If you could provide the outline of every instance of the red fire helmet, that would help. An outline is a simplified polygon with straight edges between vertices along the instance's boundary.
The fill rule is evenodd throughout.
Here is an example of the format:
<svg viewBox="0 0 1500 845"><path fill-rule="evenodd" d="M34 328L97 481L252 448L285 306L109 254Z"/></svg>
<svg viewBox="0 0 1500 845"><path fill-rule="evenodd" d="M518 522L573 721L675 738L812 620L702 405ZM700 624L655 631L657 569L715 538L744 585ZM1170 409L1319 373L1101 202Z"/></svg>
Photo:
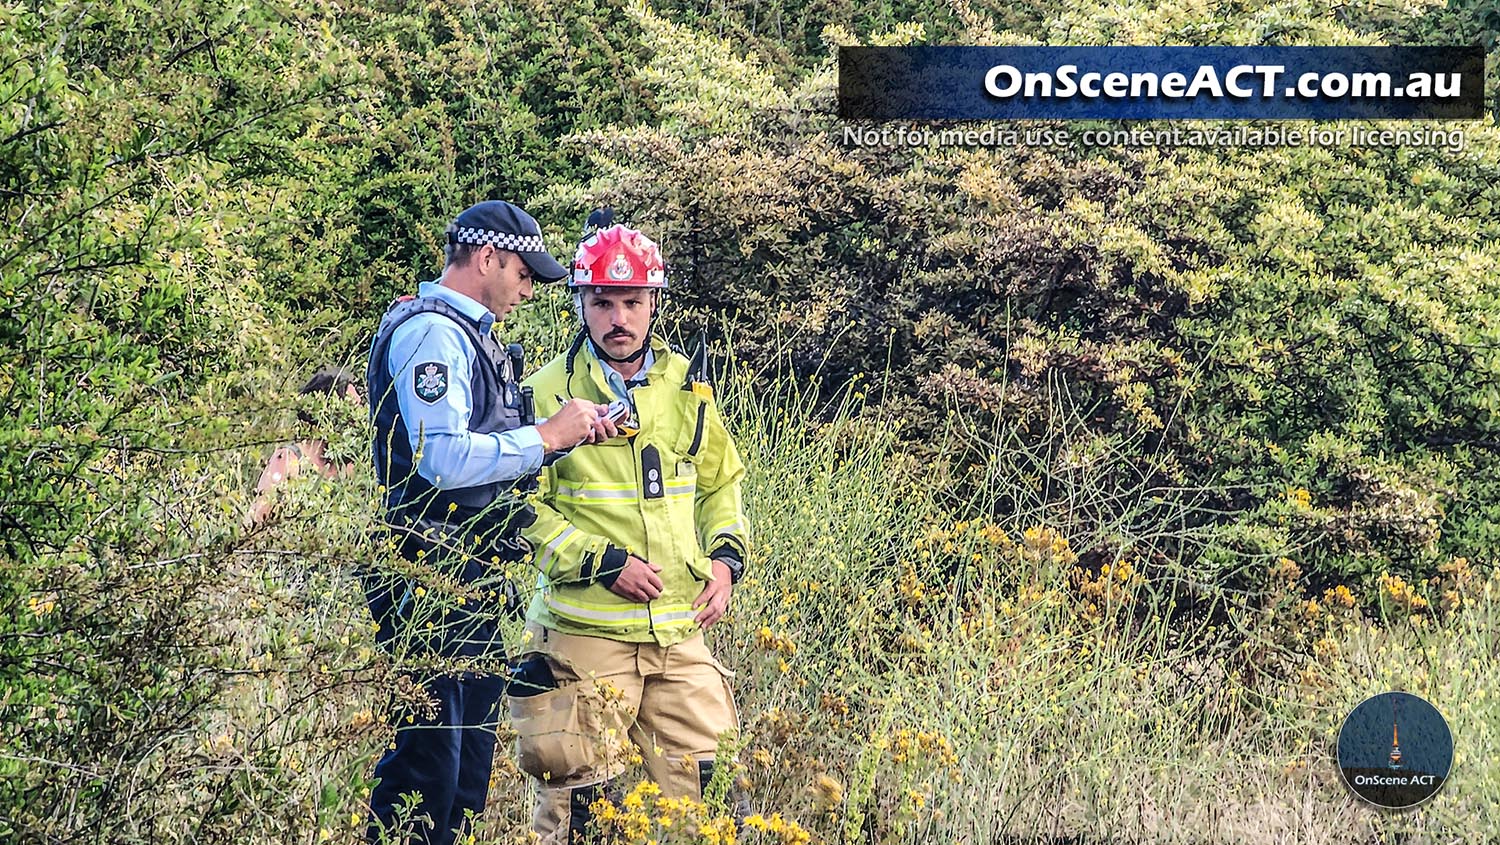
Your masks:
<svg viewBox="0 0 1500 845"><path fill-rule="evenodd" d="M595 232L581 242L574 259L569 287L575 289L590 287L640 287L662 289L667 287L663 260L658 246L639 231L620 225L614 225Z"/></svg>

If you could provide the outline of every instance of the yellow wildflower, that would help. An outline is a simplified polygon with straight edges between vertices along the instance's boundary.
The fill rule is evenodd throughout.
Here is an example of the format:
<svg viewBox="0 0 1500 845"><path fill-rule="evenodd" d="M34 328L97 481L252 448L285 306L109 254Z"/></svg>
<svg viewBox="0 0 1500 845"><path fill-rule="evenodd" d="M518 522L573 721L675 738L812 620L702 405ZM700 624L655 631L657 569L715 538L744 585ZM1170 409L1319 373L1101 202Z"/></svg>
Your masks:
<svg viewBox="0 0 1500 845"><path fill-rule="evenodd" d="M844 795L844 787L838 780L826 774L820 774L813 783L811 788L814 804L820 809L826 812L832 812L842 803Z"/></svg>

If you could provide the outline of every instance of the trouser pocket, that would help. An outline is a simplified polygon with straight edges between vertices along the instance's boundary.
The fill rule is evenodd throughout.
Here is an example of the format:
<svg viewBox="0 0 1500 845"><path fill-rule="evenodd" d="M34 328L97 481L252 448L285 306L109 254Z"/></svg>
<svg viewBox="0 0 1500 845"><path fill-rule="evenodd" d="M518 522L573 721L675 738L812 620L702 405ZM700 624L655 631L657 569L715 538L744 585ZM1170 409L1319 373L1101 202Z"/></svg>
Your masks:
<svg viewBox="0 0 1500 845"><path fill-rule="evenodd" d="M509 709L512 726L517 733L518 768L546 784L555 785L582 782L603 775L605 762L604 739L598 712L585 697L587 683L573 683L556 689L529 696L509 698Z"/></svg>
<svg viewBox="0 0 1500 845"><path fill-rule="evenodd" d="M722 664L717 658L710 655L710 662L722 680L724 706L728 713L732 728L737 732L740 728L740 719L733 691L733 681L735 673Z"/></svg>
<svg viewBox="0 0 1500 845"><path fill-rule="evenodd" d="M407 580L390 574L366 568L357 572L372 620L376 624L375 641L383 650L393 653L397 651L395 640L407 628L402 623L406 600L410 586Z"/></svg>

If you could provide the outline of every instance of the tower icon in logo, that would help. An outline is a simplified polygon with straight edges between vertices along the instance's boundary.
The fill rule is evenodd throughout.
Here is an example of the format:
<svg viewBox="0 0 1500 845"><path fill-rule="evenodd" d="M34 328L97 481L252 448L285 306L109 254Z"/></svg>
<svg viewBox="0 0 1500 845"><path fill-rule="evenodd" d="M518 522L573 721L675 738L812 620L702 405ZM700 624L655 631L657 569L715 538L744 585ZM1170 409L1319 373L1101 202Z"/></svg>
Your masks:
<svg viewBox="0 0 1500 845"><path fill-rule="evenodd" d="M1392 770L1399 770L1403 769L1402 760L1402 755L1399 744L1399 718L1397 710L1397 696L1390 696L1392 712L1392 740L1388 766Z"/></svg>

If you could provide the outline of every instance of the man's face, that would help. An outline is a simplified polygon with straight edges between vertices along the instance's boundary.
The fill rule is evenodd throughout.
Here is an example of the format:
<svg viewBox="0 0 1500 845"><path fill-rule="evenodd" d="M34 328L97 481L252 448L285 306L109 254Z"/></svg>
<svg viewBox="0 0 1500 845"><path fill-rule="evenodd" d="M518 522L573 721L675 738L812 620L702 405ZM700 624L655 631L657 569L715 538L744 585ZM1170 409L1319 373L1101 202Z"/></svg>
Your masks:
<svg viewBox="0 0 1500 845"><path fill-rule="evenodd" d="M531 298L533 294L532 272L519 255L490 247L475 259L483 264L483 271L488 282L486 286L489 301L482 303L496 315L497 320L502 320L520 303Z"/></svg>
<svg viewBox="0 0 1500 845"><path fill-rule="evenodd" d="M603 287L600 293L590 289L582 295L583 315L591 338L600 343L612 357L621 358L628 356L641 347L649 328L655 294L650 289L631 287L612 289Z"/></svg>

